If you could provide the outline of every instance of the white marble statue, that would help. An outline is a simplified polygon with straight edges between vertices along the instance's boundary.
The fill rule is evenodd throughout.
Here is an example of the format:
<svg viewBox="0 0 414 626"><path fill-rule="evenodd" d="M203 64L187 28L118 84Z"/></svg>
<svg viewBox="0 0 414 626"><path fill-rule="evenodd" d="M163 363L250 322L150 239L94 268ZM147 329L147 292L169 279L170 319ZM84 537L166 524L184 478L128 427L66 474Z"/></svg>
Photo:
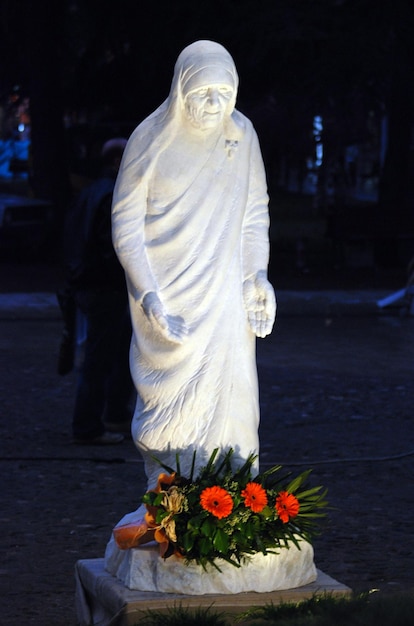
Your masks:
<svg viewBox="0 0 414 626"><path fill-rule="evenodd" d="M171 91L167 100L134 131L126 148L114 194L113 211L113 237L115 248L126 273L134 333L131 352L131 370L139 396L132 427L134 440L145 460L149 487L153 487L161 467L149 457L153 454L175 468L175 451L180 453L183 473L195 447L200 465L215 448L234 447L237 457L245 459L250 452L258 452L258 389L255 356L255 338L270 334L275 316L275 293L267 278L269 216L264 168L256 134L250 122L235 109L238 80L233 60L224 47L209 41L199 41L183 50L177 61Z"/></svg>
<svg viewBox="0 0 414 626"><path fill-rule="evenodd" d="M132 426L133 439L144 459L149 489L154 487L161 469L152 455L175 469L178 451L183 476L189 472L193 450L197 450L197 468L202 466L215 448L235 450L235 464L244 461L251 452L258 453L259 402L255 350L255 339L270 334L274 322L276 305L273 288L267 279L269 217L265 173L257 137L251 122L235 108L238 78L232 56L220 45L210 41L198 41L184 49L177 60L169 98L132 133L125 151L114 194L113 211L113 242L127 277L133 332L130 360L133 379L138 393L138 400ZM106 552L106 568L116 574L126 556L111 539ZM119 526L137 518L138 512L124 516Z"/></svg>

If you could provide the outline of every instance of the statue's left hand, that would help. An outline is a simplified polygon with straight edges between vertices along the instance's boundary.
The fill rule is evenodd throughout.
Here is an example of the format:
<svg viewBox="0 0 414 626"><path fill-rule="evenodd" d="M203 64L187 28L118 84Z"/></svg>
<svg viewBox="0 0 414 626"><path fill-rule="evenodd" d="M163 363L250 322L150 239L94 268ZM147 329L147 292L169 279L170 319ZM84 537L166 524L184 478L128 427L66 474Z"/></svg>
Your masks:
<svg viewBox="0 0 414 626"><path fill-rule="evenodd" d="M274 323L276 312L276 301L273 287L267 279L265 272L259 272L256 276L246 280L243 284L243 293L244 303L250 327L255 335L262 338L270 334Z"/></svg>

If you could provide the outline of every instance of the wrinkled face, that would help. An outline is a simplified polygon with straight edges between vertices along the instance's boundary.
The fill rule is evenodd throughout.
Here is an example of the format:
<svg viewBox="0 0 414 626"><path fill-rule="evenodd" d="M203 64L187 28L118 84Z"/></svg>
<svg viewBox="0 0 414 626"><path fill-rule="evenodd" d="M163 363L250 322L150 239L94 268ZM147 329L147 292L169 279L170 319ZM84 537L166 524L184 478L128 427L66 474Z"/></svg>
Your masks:
<svg viewBox="0 0 414 626"><path fill-rule="evenodd" d="M204 131L212 130L218 127L222 124L226 110L233 96L234 92L232 86L224 83L216 83L214 84L209 84L199 87L188 92L185 97L185 110L187 118L194 127Z"/></svg>

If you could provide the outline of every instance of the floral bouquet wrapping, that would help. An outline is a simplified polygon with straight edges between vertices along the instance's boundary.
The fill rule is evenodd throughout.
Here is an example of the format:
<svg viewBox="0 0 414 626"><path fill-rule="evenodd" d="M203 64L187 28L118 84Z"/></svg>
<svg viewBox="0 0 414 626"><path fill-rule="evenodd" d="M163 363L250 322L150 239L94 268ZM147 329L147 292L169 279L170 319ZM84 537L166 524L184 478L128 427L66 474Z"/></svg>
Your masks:
<svg viewBox="0 0 414 626"><path fill-rule="evenodd" d="M189 477L181 477L178 457L176 470L160 464L167 473L160 473L156 488L146 493L142 498L147 510L142 520L116 527L113 532L116 543L120 549L132 548L154 540L159 544L161 557L167 558L174 554L190 562L195 562L205 567L209 563L216 567L215 559L223 559L239 568L243 560L256 553L275 553L293 543L300 549L300 540L310 542L318 532L318 521L325 516L326 492L321 486L313 487L307 485L310 469L293 478L279 465L252 477L252 467L257 455L250 455L243 466L233 471L231 464L233 450L229 450L222 459L216 461L219 450L216 449L198 476L194 479L195 453L193 457L192 469Z"/></svg>

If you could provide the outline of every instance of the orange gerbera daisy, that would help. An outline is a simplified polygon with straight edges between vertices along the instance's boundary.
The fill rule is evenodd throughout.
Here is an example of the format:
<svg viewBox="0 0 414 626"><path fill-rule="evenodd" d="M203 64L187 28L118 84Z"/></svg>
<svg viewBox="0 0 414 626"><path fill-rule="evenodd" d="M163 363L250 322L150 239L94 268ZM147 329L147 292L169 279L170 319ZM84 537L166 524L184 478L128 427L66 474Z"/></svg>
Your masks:
<svg viewBox="0 0 414 626"><path fill-rule="evenodd" d="M290 518L294 518L298 514L300 506L298 499L294 495L289 493L285 491L281 491L277 497L275 506L277 513L279 517L283 523L287 523Z"/></svg>
<svg viewBox="0 0 414 626"><path fill-rule="evenodd" d="M233 501L231 495L224 489L218 486L212 486L204 489L200 495L200 503L203 509L211 513L219 519L227 517L231 512L233 508Z"/></svg>
<svg viewBox="0 0 414 626"><path fill-rule="evenodd" d="M260 513L264 508L267 504L268 500L266 492L264 488L260 484L253 482L251 482L246 485L246 488L241 491L241 495L244 499L245 506L250 508L254 513Z"/></svg>

